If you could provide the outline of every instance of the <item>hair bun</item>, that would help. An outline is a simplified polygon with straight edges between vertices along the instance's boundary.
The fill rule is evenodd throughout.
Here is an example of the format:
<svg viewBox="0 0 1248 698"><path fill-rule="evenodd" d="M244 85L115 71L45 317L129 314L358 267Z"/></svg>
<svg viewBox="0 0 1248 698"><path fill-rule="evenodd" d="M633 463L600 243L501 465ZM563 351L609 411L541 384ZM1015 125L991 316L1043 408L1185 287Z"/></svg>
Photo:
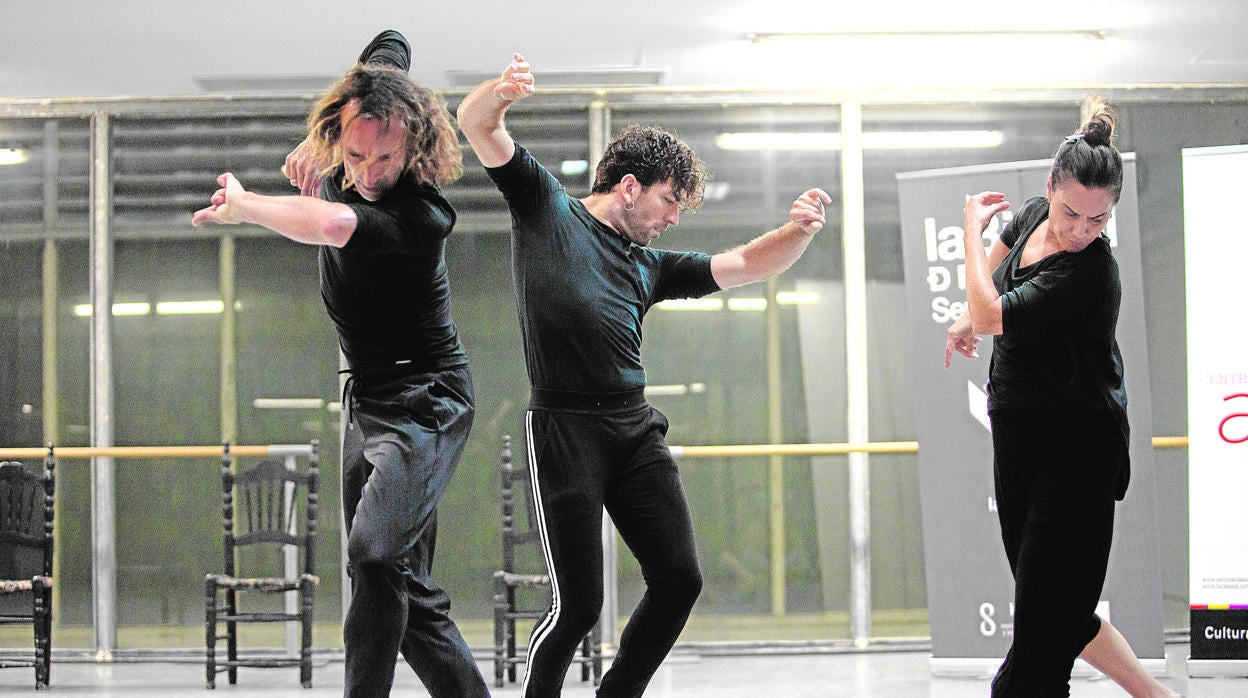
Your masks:
<svg viewBox="0 0 1248 698"><path fill-rule="evenodd" d="M1097 102L1094 107L1092 115L1080 130L1086 142L1092 146L1112 146L1112 143L1116 125L1116 115L1112 108L1102 102Z"/></svg>

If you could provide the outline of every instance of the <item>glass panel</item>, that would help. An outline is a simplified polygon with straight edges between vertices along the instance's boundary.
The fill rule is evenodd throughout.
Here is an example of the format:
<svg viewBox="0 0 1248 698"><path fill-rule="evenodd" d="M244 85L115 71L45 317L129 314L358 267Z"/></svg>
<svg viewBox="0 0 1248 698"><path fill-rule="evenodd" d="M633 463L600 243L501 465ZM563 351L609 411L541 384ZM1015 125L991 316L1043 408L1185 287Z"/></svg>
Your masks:
<svg viewBox="0 0 1248 698"><path fill-rule="evenodd" d="M220 228L190 228L190 213L206 204L218 172L231 170L256 192L290 193L277 167L302 135L303 113L114 118L115 300L149 303L148 313L114 319L117 444L210 444L220 439L220 315L157 315L156 302L219 299ZM0 447L41 443L44 410L56 409L58 445L85 445L89 439L89 320L73 310L88 301L89 119L0 119L0 147L25 150L26 162L0 167L0 321L11 330L0 337ZM849 634L845 458L783 458L785 615L772 615L769 458L720 458L681 459L707 584L683 641L842 638ZM465 176L445 190L460 216L447 248L455 316L471 358L477 394L476 424L459 472L441 507L439 575L473 646L490 645L491 575L498 561L497 464L501 435L518 437L528 393L510 275L509 218L502 198L466 149ZM782 403L781 442L844 438L843 387L831 390L831 408L809 399L814 378L843 374L843 327L837 318L814 349L799 305L779 304L779 385L767 380L766 285L757 284L717 294L725 303L713 311L651 311L646 326L645 360L656 406L671 418L672 445L766 443L768 392ZM252 227L235 227L239 442L256 444L322 441L323 493L316 645L339 646L341 610L337 346L318 294L314 249ZM837 133L840 109L835 105L644 106L633 103L612 110L613 132L629 122L653 123L676 131L704 157L713 175L706 202L657 244L717 253L785 222L790 201L810 185L831 193L827 227L773 290L827 289L819 313L843 305L839 150L724 150L716 142L720 133ZM872 440L911 440L896 172L1045 158L1078 120L1078 104L968 103L863 106L863 132L998 131L997 148L867 149L864 154ZM116 461L120 645L127 648L196 647L202 643L202 576L219 558L219 483L216 459L123 459ZM1151 358L1177 370L1154 370L1155 433L1182 434L1185 427L1182 353L1167 352L1182 324L1181 186L1175 153L1183 147L1245 142L1243 104L1147 104L1122 106L1121 148L1137 155L1150 341L1159 342ZM870 458L874 635L927 634L915 457L897 454ZM91 647L90 463L63 458L58 476L58 647ZM524 102L509 115L510 130L578 196L589 192L587 109L547 104L540 98ZM55 237L58 402L42 405L44 238ZM1168 625L1185 626L1185 544L1183 539L1163 539ZM639 570L621 546L621 615L627 615L642 593ZM1159 454L1159 475L1178 492L1185 486L1185 453ZM267 397L320 399L315 409L265 409L254 401ZM1183 529L1181 497L1162 504L1163 531ZM25 646L24 636L0 635L0 646Z"/></svg>
<svg viewBox="0 0 1248 698"><path fill-rule="evenodd" d="M811 496L811 458L782 458L785 550L783 557L785 590L773 595L771 572L770 487L772 464L767 457L682 458L680 465L693 515L705 585L682 641L809 639L842 635L848 626L842 600L826 608L823 598L824 574L843 575L846 565L821 566L815 522L819 505ZM796 290L800 280L837 281L841 278L840 156L836 150L729 149L720 146L720 134L835 133L839 130L839 106L720 106L676 108L620 107L611 113L614 129L633 122L658 125L676 132L701 155L712 174L705 203L697 213L683 215L679 227L665 234L655 245L715 253L737 246L787 222L791 202L809 187L821 187L834 198L825 208L828 222L793 268L776 279L775 290L783 295ZM768 285L753 284L716 294L723 306L703 311L654 309L647 315L643 355L650 385L684 389L652 396L651 402L671 419L669 442L676 445L768 443L768 391L783 404L780 442L805 442L808 430L799 342L798 305L778 304L780 384L770 386L766 371ZM645 590L637 564L620 544L620 615L626 617ZM772 606L781 601L786 617L772 617Z"/></svg>

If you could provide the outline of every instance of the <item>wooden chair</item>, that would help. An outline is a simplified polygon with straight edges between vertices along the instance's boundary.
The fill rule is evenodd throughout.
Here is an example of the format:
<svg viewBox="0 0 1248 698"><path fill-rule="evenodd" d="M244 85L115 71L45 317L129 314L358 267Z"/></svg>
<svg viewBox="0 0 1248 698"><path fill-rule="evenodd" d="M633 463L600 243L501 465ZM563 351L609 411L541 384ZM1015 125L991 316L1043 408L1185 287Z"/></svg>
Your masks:
<svg viewBox="0 0 1248 698"><path fill-rule="evenodd" d="M550 602L550 578L547 572L529 573L518 571L523 565L517 562L517 554L526 549L537 551L538 534L535 523L536 517L532 489L527 468L512 465L511 436L503 436L500 461L502 524L502 568L493 574L494 604L494 636L495 642L494 665L495 687L503 687L505 672L510 682L516 682L516 666L526 661L527 652L523 655L518 652L516 641L516 621L540 619ZM599 684L602 673L602 649L601 624L597 623L582 641L579 654L574 661L580 664L582 681L592 680L595 686ZM516 491L522 498L524 527L516 526ZM522 603L523 591L536 589L545 593L536 594L540 601L530 604ZM533 563L530 570L539 564L545 569L544 557L540 563Z"/></svg>
<svg viewBox="0 0 1248 698"><path fill-rule="evenodd" d="M314 589L320 583L315 573L319 474L319 447L315 440L306 472L291 471L281 459L267 458L235 474L228 443L224 445L222 464L222 517L224 548L224 573L205 576L207 688L214 688L217 673L228 672L229 684L237 683L237 667L299 667L302 687L310 688L312 679L311 655ZM238 623L301 623L301 647L297 658L253 651L244 656L238 649ZM298 574L287 574L286 553L291 545L302 558ZM288 592L298 591L297 610L275 610ZM217 658L216 641L226 640L226 659ZM219 635L219 625L225 624L225 635ZM243 597L247 599L248 610L244 610Z"/></svg>
<svg viewBox="0 0 1248 698"><path fill-rule="evenodd" d="M7 658L0 660L0 667L34 666L36 689L45 689L49 685L51 657L53 564L53 527L55 504L55 459L53 446L48 446L43 475L29 471L19 462L0 462L0 596L5 602L0 607L0 624L29 624L33 626L34 646L33 659Z"/></svg>

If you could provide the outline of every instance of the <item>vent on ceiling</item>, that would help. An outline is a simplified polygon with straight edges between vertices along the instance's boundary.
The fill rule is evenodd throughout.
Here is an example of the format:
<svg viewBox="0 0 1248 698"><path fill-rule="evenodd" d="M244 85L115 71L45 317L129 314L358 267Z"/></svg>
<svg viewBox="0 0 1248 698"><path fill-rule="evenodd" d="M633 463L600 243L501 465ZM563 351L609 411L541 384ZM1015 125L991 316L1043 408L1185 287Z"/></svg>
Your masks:
<svg viewBox="0 0 1248 698"><path fill-rule="evenodd" d="M300 94L325 92L335 81L337 76L320 75L218 75L216 76L198 76L193 79L203 91L210 93L236 94L241 93L296 93Z"/></svg>
<svg viewBox="0 0 1248 698"><path fill-rule="evenodd" d="M667 69L629 68L597 68L587 69L542 70L535 75L539 85L549 87L618 87L651 86L662 84L667 74ZM469 71L457 71L447 71L448 85L459 88L470 88L498 76L497 72Z"/></svg>

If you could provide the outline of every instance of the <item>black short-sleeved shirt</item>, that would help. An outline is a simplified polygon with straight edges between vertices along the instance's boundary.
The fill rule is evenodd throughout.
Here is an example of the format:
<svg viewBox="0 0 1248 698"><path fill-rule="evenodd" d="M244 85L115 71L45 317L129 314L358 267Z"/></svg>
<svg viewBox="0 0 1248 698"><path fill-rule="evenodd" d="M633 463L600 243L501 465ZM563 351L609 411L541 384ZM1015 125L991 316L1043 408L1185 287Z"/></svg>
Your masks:
<svg viewBox="0 0 1248 698"><path fill-rule="evenodd" d="M457 218L454 210L435 188L416 184L405 174L378 202L365 201L354 189L342 190L342 167L321 181L321 198L350 205L359 222L345 247L321 246L319 256L321 291L328 312L337 329L342 349L352 368L361 371L392 369L396 364L414 372L431 372L466 365L467 357L450 314L450 288L444 255L445 241Z"/></svg>
<svg viewBox="0 0 1248 698"><path fill-rule="evenodd" d="M1070 410L1075 409L1109 410L1127 436L1128 430L1124 368L1115 334L1121 299L1120 271L1104 234L1078 253L1058 252L1025 267L1019 265L1028 238L1049 215L1049 201L1041 196L1029 199L1003 231L1001 239L1011 250L992 275L1002 303L1002 333L995 337L990 368L990 409Z"/></svg>
<svg viewBox="0 0 1248 698"><path fill-rule="evenodd" d="M581 201L568 195L560 183L520 145L507 165L486 170L507 201L512 215L513 278L531 388L586 393L609 393L633 390L645 387L645 372L640 360L643 316L652 305L666 299L699 297L720 290L712 276L708 254L659 250L633 244L590 213Z"/></svg>

